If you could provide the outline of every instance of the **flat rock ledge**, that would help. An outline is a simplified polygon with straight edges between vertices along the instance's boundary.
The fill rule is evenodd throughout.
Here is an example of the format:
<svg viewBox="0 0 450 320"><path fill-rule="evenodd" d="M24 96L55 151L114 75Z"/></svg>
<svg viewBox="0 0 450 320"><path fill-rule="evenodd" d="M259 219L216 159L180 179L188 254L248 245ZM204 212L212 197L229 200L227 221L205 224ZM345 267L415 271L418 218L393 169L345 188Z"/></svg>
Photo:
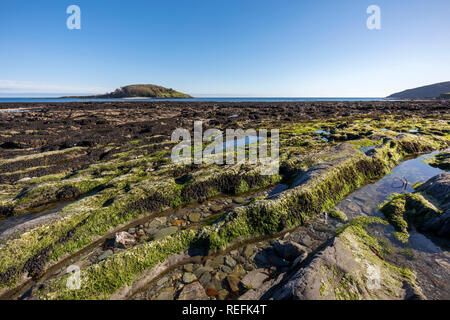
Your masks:
<svg viewBox="0 0 450 320"><path fill-rule="evenodd" d="M362 225L350 224L344 231L337 236L329 246L312 258L308 264L296 272L279 286L275 286L264 295L262 299L327 300L389 300L420 299L424 298L419 287L415 286L415 276L411 271L390 265L375 254L376 250L370 244L371 237Z"/></svg>

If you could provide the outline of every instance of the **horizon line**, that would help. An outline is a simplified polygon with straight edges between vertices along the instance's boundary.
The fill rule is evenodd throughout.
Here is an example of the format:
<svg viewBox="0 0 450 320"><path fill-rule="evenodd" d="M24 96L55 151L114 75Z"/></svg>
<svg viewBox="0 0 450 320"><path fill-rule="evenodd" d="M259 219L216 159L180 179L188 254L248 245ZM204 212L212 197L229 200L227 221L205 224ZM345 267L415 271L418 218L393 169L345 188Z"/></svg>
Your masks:
<svg viewBox="0 0 450 320"><path fill-rule="evenodd" d="M305 98L387 98L387 96L335 96L331 95L329 96L325 95L317 96L287 96L265 95L241 95L219 94L215 95L205 94L191 94L192 98L166 98L169 99L190 99L213 98L282 98L287 99L294 98L298 99ZM65 94L44 93L37 95L5 95L7 96L0 95L0 99L13 98L36 99L42 99L46 98L51 99L62 99L68 96L73 97L68 99L73 99L78 97L82 98L90 94L76 94L71 93ZM166 99L164 98L138 97L128 97L131 98L154 99ZM87 99L96 99L94 98L84 98ZM115 98L118 99L125 99L123 98ZM106 98L109 99L115 99L113 98Z"/></svg>

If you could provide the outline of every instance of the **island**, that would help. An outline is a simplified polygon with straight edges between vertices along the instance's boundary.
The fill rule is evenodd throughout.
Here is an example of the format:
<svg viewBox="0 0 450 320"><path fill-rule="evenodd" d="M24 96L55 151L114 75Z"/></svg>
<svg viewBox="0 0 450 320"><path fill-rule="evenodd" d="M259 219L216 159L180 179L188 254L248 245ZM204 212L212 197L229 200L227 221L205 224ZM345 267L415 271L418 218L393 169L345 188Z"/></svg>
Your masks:
<svg viewBox="0 0 450 320"><path fill-rule="evenodd" d="M145 98L161 99L176 98L192 98L192 96L175 90L171 88L167 88L160 86L152 84L136 84L134 85L130 85L119 88L109 93L97 95L83 96L66 96L60 98L71 98L94 99L102 99Z"/></svg>

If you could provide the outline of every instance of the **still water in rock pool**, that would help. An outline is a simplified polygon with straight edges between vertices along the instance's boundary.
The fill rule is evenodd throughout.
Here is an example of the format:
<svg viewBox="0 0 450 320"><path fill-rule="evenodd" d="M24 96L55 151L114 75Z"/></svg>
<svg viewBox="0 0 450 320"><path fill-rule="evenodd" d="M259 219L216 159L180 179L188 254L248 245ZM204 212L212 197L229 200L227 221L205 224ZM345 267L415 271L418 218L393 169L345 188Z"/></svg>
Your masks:
<svg viewBox="0 0 450 320"><path fill-rule="evenodd" d="M428 299L450 299L450 255L444 242L413 230L409 231L410 237L407 243L402 243L394 237L394 228L390 225L386 226L378 224L374 224L369 227L371 234L380 239L384 239L390 253L384 258L389 262L397 266L406 267L414 271L417 276L417 282ZM378 205L382 203L393 193L414 192L413 184L420 182L424 182L432 177L444 172L443 170L429 166L425 160L440 152L436 151L429 154L420 156L414 159L404 161L392 170L392 172L373 184L368 185L352 193L335 207L345 213L350 220L360 216L376 216L384 218L382 213L378 210Z"/></svg>
<svg viewBox="0 0 450 320"><path fill-rule="evenodd" d="M422 155L416 158L404 161L392 169L391 173L385 176L373 184L370 184L354 192L343 200L337 207L344 212L351 218L363 215L379 215L377 206L381 203L392 193L410 192L414 191L412 186L416 183L425 181L434 176L444 172L443 170L429 166L424 160L438 154L439 150L425 155Z"/></svg>

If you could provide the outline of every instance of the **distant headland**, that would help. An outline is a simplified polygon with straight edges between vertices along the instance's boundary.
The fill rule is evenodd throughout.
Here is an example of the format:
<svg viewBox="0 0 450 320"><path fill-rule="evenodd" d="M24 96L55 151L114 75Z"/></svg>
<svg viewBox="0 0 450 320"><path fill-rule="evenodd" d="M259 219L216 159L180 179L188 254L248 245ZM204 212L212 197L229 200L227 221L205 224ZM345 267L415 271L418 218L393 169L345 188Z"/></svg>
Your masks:
<svg viewBox="0 0 450 320"><path fill-rule="evenodd" d="M135 98L153 98L157 99L174 98L192 98L192 96L175 90L171 88L167 88L160 86L152 84L136 84L134 85L130 85L119 88L110 93L102 94L98 95L82 96L66 96L60 98L70 98L93 99L112 99Z"/></svg>
<svg viewBox="0 0 450 320"><path fill-rule="evenodd" d="M442 82L430 85L420 87L406 90L392 94L386 98L403 99L448 99L450 90L450 81Z"/></svg>

